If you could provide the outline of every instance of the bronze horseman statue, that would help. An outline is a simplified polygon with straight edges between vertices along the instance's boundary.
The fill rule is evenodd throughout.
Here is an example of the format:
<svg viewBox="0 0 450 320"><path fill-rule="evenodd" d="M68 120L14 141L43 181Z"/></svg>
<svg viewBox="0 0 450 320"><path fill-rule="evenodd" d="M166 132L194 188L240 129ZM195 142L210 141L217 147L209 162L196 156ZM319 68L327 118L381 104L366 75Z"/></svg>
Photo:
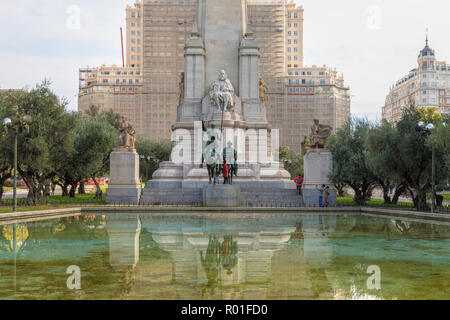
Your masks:
<svg viewBox="0 0 450 320"><path fill-rule="evenodd" d="M309 141L307 145L310 149L324 149L328 138L331 134L333 129L332 128L332 127L327 125L319 124L319 120L315 119L314 120L314 124L311 128L311 134L309 137Z"/></svg>

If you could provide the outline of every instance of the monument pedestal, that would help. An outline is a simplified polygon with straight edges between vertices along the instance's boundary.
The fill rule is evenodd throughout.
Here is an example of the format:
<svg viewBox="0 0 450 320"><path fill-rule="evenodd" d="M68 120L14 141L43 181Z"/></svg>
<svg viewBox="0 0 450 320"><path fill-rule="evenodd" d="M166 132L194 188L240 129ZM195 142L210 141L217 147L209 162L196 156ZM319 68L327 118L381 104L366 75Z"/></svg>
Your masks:
<svg viewBox="0 0 450 320"><path fill-rule="evenodd" d="M330 182L329 177L332 171L332 153L324 149L316 149L318 150L313 150L307 153L304 158L304 172L303 195L305 206L310 207L319 207L319 191L316 189L322 187L322 185L329 186L330 197L329 206L336 206L337 200L337 193L332 183Z"/></svg>
<svg viewBox="0 0 450 320"><path fill-rule="evenodd" d="M111 153L110 160L110 181L107 193L106 202L113 204L127 204L138 205L140 199L142 186L139 180L139 155L135 152L131 152L125 149L120 149Z"/></svg>
<svg viewBox="0 0 450 320"><path fill-rule="evenodd" d="M208 185L203 188L203 205L207 207L240 207L242 203L240 186L236 185L232 185L227 184L223 185Z"/></svg>

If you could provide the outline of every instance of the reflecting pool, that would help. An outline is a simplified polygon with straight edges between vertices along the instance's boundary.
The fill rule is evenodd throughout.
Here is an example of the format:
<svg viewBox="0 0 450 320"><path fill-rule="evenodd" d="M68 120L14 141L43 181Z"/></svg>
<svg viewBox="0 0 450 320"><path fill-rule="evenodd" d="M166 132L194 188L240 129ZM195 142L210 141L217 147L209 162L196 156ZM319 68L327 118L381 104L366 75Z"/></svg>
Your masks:
<svg viewBox="0 0 450 320"><path fill-rule="evenodd" d="M64 218L15 223L0 223L0 299L255 299L450 299L450 223L416 221L356 214L202 214L101 214L74 216Z"/></svg>

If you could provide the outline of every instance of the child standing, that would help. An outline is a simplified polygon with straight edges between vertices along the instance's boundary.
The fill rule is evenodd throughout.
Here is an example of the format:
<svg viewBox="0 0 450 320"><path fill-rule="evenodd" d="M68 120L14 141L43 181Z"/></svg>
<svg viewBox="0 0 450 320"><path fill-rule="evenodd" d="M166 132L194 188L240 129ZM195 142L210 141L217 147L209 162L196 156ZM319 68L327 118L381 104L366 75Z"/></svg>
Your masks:
<svg viewBox="0 0 450 320"><path fill-rule="evenodd" d="M228 184L229 182L229 169L226 161L224 161L223 168L223 174L224 180L224 184Z"/></svg>

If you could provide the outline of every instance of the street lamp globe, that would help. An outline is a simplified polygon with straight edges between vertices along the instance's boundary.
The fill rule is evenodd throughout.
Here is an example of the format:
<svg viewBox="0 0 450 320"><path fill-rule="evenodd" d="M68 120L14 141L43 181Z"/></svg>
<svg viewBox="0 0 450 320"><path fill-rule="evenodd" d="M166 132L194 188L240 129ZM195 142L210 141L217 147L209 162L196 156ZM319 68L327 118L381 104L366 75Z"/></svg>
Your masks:
<svg viewBox="0 0 450 320"><path fill-rule="evenodd" d="M29 125L30 124L32 123L32 117L28 115L25 115L23 118L24 123Z"/></svg>
<svg viewBox="0 0 450 320"><path fill-rule="evenodd" d="M426 124L422 121L418 122L418 124L419 127L424 127L425 125Z"/></svg>
<svg viewBox="0 0 450 320"><path fill-rule="evenodd" d="M6 118L3 120L3 124L8 126L8 124L9 126L12 122L10 118Z"/></svg>
<svg viewBox="0 0 450 320"><path fill-rule="evenodd" d="M436 127L434 125L430 123L430 125L429 123L426 127L426 129L431 130L432 130Z"/></svg>

